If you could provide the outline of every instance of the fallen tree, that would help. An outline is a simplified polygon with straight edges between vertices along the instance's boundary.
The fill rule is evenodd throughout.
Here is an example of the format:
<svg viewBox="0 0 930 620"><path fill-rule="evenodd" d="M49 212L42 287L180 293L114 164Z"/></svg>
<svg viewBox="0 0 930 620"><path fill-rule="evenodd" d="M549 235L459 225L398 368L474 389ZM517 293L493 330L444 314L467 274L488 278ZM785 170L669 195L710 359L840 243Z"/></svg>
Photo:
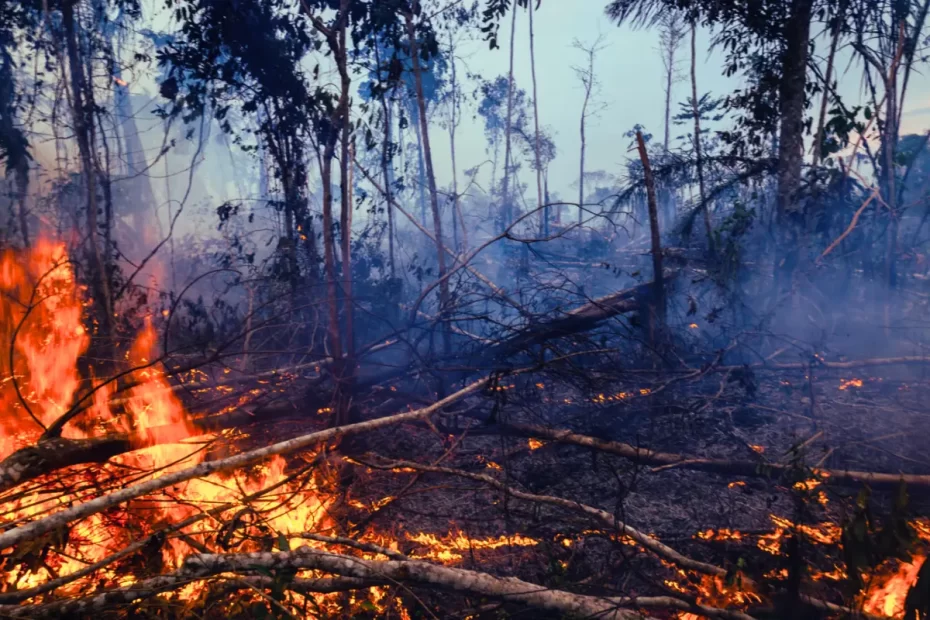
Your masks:
<svg viewBox="0 0 930 620"><path fill-rule="evenodd" d="M638 464L655 466L663 469L678 468L730 475L766 478L775 478L797 470L798 465L777 463L766 461L745 461L705 457L656 451L622 442L607 440L562 429L554 429L536 425L518 424L507 424L502 426L503 431L525 436L581 446L620 456ZM900 474L836 469L811 468L813 473L833 483L864 483L874 486L896 486L903 483L909 486L930 488L930 474Z"/></svg>
<svg viewBox="0 0 930 620"><path fill-rule="evenodd" d="M512 336L482 351L479 364L483 366L497 363L531 347L555 339L575 335L593 329L605 321L621 314L638 311L644 308L656 294L654 282L648 282L637 286L594 299L559 316L531 324ZM667 283L679 276L677 271L666 270L663 281Z"/></svg>

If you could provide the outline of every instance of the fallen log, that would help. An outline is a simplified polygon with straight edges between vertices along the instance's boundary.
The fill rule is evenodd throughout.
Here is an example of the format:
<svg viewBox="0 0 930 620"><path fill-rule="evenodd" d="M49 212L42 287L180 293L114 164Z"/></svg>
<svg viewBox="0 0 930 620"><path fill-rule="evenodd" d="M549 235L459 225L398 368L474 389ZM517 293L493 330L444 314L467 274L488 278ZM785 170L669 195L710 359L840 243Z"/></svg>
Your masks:
<svg viewBox="0 0 930 620"><path fill-rule="evenodd" d="M559 316L530 325L512 336L493 346L489 347L482 352L481 360L486 364L510 357L532 346L541 344L547 341L589 331L604 321L624 313L633 312L643 307L654 296L654 283L650 282L592 300ZM664 281L669 281L677 277L678 271L665 270Z"/></svg>
<svg viewBox="0 0 930 620"><path fill-rule="evenodd" d="M501 429L523 436L544 439L586 447L620 456L638 464L703 471L714 473L752 477L772 478L781 476L796 468L796 466L760 461L744 461L703 457L656 451L621 442L606 440L565 430L552 429L540 426L520 424L501 425ZM831 482L865 484L873 486L897 486L903 482L909 486L930 488L930 474L915 474L868 472L851 470L812 468L815 473Z"/></svg>
<svg viewBox="0 0 930 620"><path fill-rule="evenodd" d="M235 554L201 554L188 557L179 571L146 580L126 587L107 590L86 597L24 607L2 606L0 612L6 617L36 618L85 617L125 604L179 588L192 581L203 580L226 573L242 575L273 571L311 569L349 578L354 581L320 581L319 585L342 584L352 588L365 587L371 583L400 583L430 587L521 603L533 608L548 610L577 617L594 617L606 620L650 620L639 612L621 606L636 606L636 599L589 596L549 588L514 578L501 578L485 573L436 565L422 561L370 560L303 547L291 552ZM672 598L674 607L688 603ZM310 586L311 580L303 580L302 586ZM647 599L654 607L658 599Z"/></svg>

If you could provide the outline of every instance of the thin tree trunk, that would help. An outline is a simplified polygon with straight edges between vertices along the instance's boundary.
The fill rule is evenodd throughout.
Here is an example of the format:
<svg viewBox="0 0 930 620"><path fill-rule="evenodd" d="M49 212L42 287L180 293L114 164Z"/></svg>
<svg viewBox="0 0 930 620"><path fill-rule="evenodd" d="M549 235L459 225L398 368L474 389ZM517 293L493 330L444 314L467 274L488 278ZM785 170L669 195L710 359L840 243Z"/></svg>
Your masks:
<svg viewBox="0 0 930 620"><path fill-rule="evenodd" d="M666 321L666 308L661 241L658 217L658 206L654 179L644 139L641 132L637 131L636 135L638 151L643 167L645 184L647 189L648 209L650 227L654 285L652 315L650 319L650 337L654 349L661 336L656 331L664 332Z"/></svg>
<svg viewBox="0 0 930 620"><path fill-rule="evenodd" d="M458 190L456 156L456 138L458 119L457 115L458 107L458 90L454 43L451 30L449 35L450 43L451 83L452 95L450 127L449 126L452 171L453 189L453 231L456 235L454 240L457 251L466 252L468 247L467 234L461 210L461 202ZM455 225L457 219L461 230L461 246L459 242Z"/></svg>
<svg viewBox="0 0 930 620"><path fill-rule="evenodd" d="M708 247L712 256L715 252L715 246L710 211L706 199L703 158L701 142L700 112L698 103L696 71L696 23L692 20L691 27L691 76L692 98L692 108L694 120L694 143L699 186L699 195L708 243Z"/></svg>
<svg viewBox="0 0 930 620"><path fill-rule="evenodd" d="M668 52L666 72L665 104L664 125L664 132L663 149L667 152L669 148L670 134L670 117L672 88L674 81L674 62L675 48L670 46Z"/></svg>
<svg viewBox="0 0 930 620"><path fill-rule="evenodd" d="M388 237L390 273L392 278L396 276L394 249L394 233L392 189L392 179L390 174L388 157L391 140L392 121L390 112L387 102L386 94L382 88L380 95L384 127L384 136L382 145L381 162L382 173L384 178L386 205L388 220ZM380 76L381 65L379 48L374 46L376 63Z"/></svg>
<svg viewBox="0 0 930 620"><path fill-rule="evenodd" d="M330 118L331 130L326 137L320 159L322 195L324 258L324 270L327 284L328 328L330 355L333 359L332 372L335 384L333 426L338 426L348 420L349 412L345 383L347 366L344 359L339 316L339 286L336 270L336 243L334 233L332 175L332 166L337 145L344 134L342 126L349 122L349 94L350 78L348 73L345 28L350 0L341 0L334 28L326 27L319 18L307 12L307 17L312 20L315 28L324 36L336 62L341 84L340 96L335 109ZM344 155L342 164L347 163ZM307 4L302 7L307 11Z"/></svg>
<svg viewBox="0 0 930 620"><path fill-rule="evenodd" d="M341 178L341 213L342 269L343 282L342 286L343 302L343 309L346 327L345 336L345 344L347 359L351 362L354 358L354 309L351 248L352 217L353 207L353 178L354 144L348 134L348 123L346 123L343 136L342 157L340 163L342 177Z"/></svg>
<svg viewBox="0 0 930 620"><path fill-rule="evenodd" d="M425 117L425 107L422 113L415 105L413 109L414 123L414 128L417 141L418 175L418 192L420 207L421 224L427 225L426 196L426 178L424 156L424 148L422 131L420 119L421 115Z"/></svg>
<svg viewBox="0 0 930 620"><path fill-rule="evenodd" d="M451 341L449 327L446 322L450 304L450 294L448 280L445 276L446 272L445 250L442 232L442 223L439 208L438 194L432 160L426 116L426 103L423 89L419 50L412 13L408 11L405 15L406 27L410 49L410 56L413 60L413 66L416 91L416 99L419 113L420 129L423 147L422 153L425 163L432 213L439 271L438 275L440 282L440 325L445 356L451 353Z"/></svg>
<svg viewBox="0 0 930 620"><path fill-rule="evenodd" d="M98 313L104 333L110 334L113 314L108 275L97 238L99 234L97 191L97 182L91 149L93 142L93 120L85 103L86 83L75 31L74 4L73 0L68 0L62 4L62 23L65 35L71 81L74 131L80 155L85 186L87 206L87 219L86 223L89 247L89 256L94 269L93 280L99 307Z"/></svg>
<svg viewBox="0 0 930 620"><path fill-rule="evenodd" d="M540 138L537 82L535 60L533 14L534 16L533 0L528 0L530 52L532 85L533 93L534 122L535 128L535 143L534 147L537 189L537 204L540 209L540 236L545 237L548 233L548 206L544 203L540 146Z"/></svg>
<svg viewBox="0 0 930 620"><path fill-rule="evenodd" d="M586 121L587 109L590 97L591 89L591 85L593 82L593 72L592 70L585 92L585 96L580 121L580 150L579 173L578 212L578 223L580 226L583 222L584 211L583 207L584 203L585 175L586 134ZM593 54L590 65L593 67Z"/></svg>
<svg viewBox="0 0 930 620"><path fill-rule="evenodd" d="M898 232L899 228L897 211L896 170L895 162L898 138L898 73L900 53L903 49L904 37L904 21L895 29L897 36L895 42L895 58L885 78L886 119L882 141L883 165L883 183L885 187L886 201L889 211L889 224L886 232L885 281L889 291L894 290L897 284L896 257ZM889 295L884 304L884 326L887 334L891 326L891 300Z"/></svg>
<svg viewBox="0 0 930 620"><path fill-rule="evenodd" d="M281 160L281 177L285 198L284 210L285 238L285 253L288 271L288 280L290 284L292 293L292 303L294 300L293 294L296 294L298 287L298 266L296 252L295 214L294 212L296 188L294 186L294 180L288 165Z"/></svg>
<svg viewBox="0 0 930 620"><path fill-rule="evenodd" d="M841 5L838 13L835 17L836 22L832 29L831 42L824 79L824 90L820 107L817 127L814 139L812 165L817 167L822 159L822 146L827 109L832 89L831 84L837 47L840 36L842 21L845 15L845 6Z"/></svg>
<svg viewBox="0 0 930 620"><path fill-rule="evenodd" d="M512 151L511 131L513 108L514 80L513 76L514 70L514 57L516 26L516 4L514 4L512 17L509 58L507 113L505 129L505 143L504 174L502 188L501 233L509 227L513 220L512 205L509 193Z"/></svg>
<svg viewBox="0 0 930 620"><path fill-rule="evenodd" d="M346 24L347 19L342 18L338 32L340 53L338 57L341 90L340 99L343 108L341 116L340 190L340 223L342 247L342 298L345 321L344 346L346 355L340 378L341 385L339 390L338 415L340 424L355 422L351 413L349 404L355 375L354 326L354 303L352 286L351 237L352 194L352 149L351 145L349 103L351 80L348 71ZM343 0L343 12L348 10L348 0Z"/></svg>

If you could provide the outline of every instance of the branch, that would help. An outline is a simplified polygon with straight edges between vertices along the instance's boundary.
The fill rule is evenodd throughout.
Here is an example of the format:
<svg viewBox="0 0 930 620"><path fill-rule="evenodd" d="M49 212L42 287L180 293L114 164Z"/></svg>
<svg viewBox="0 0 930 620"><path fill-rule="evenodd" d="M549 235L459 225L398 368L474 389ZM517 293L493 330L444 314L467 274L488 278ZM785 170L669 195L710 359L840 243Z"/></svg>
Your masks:
<svg viewBox="0 0 930 620"><path fill-rule="evenodd" d="M208 462L127 487L123 489L74 506L38 520L0 533L0 549L8 548L112 507L195 478L200 478L215 473L231 471L252 465L272 456L293 453L324 442L405 422L425 418L440 411L445 407L483 388L491 380L487 376L472 383L447 397L425 408L368 421L327 429L226 458Z"/></svg>
<svg viewBox="0 0 930 620"><path fill-rule="evenodd" d="M187 557L183 570L195 573L248 572L258 566L269 570L284 569L314 569L361 579L386 580L437 587L448 590L471 593L521 603L532 607L580 617L595 617L601 620L645 620L639 612L619 608L622 603L630 604L631 599L615 599L577 594L548 588L514 578L498 578L482 572L446 567L419 561L375 561L324 552L306 547L288 553L204 554Z"/></svg>
<svg viewBox="0 0 930 620"><path fill-rule="evenodd" d="M533 425L510 424L503 427L524 436L537 437L591 448L626 458L638 464L661 466L675 466L686 469L733 475L768 478L789 472L794 466L785 464L698 457L680 454L659 452L620 442L606 440L569 431L552 429ZM834 482L851 483L866 483L873 486L897 486L903 482L909 486L930 487L930 475L881 473L817 468L815 473Z"/></svg>

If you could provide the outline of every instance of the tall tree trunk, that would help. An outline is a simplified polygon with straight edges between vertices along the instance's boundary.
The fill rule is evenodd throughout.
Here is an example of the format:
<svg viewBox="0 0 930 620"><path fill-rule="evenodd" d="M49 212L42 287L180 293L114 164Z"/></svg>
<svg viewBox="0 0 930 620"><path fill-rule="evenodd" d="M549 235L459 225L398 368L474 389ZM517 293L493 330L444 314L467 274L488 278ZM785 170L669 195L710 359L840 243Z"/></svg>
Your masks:
<svg viewBox="0 0 930 620"><path fill-rule="evenodd" d="M464 220L461 210L461 202L458 190L456 155L456 137L458 121L458 88L455 55L455 46L451 30L449 36L449 43L451 71L451 116L449 128L453 187L453 223L454 241L457 251L462 252L467 251L468 241ZM456 220L461 228L461 243L460 245L456 226Z"/></svg>
<svg viewBox="0 0 930 620"><path fill-rule="evenodd" d="M700 120L700 111L698 101L698 94L696 74L696 23L692 20L691 27L691 73L692 107L694 126L694 143L699 186L699 195L709 249L712 256L715 252L715 246L710 211L706 199Z"/></svg>
<svg viewBox="0 0 930 620"><path fill-rule="evenodd" d="M348 59L345 12L348 11L348 1L342 0L340 27L338 32L340 53L338 57L340 80L340 101L342 105L340 147L340 225L342 248L342 272L343 278L341 294L345 325L344 340L345 356L340 389L339 416L342 423L351 423L356 421L350 409L350 403L355 374L354 328L354 302L352 286L351 237L353 149L351 144L349 103L351 80L348 70Z"/></svg>
<svg viewBox="0 0 930 620"><path fill-rule="evenodd" d="M341 214L342 268L343 282L342 286L343 304L343 310L345 317L345 345L347 357L347 363L354 364L355 349L354 344L354 306L351 245L353 205L353 185L354 157L355 147L353 138L349 138L348 123L346 123L342 140L341 175Z"/></svg>
<svg viewBox="0 0 930 620"><path fill-rule="evenodd" d="M650 226L654 289L652 297L653 303L650 320L650 338L654 350L662 337L666 323L666 305L664 285L663 258L659 226L657 197L654 179L644 139L641 132L637 130L636 137L638 150L644 173L644 179L647 190L648 213Z"/></svg>
<svg viewBox="0 0 930 620"><path fill-rule="evenodd" d="M497 173L499 162L500 141L499 137L494 139L494 151L492 163L492 170L490 187L492 192L496 186L497 180ZM494 205L493 200L489 200L488 211L488 217L489 221L493 221L494 216Z"/></svg>
<svg viewBox="0 0 930 620"><path fill-rule="evenodd" d="M109 282L109 277L98 240L99 230L97 192L97 183L92 150L94 132L92 112L85 103L87 86L77 40L74 11L74 1L66 0L62 5L62 23L66 40L72 97L74 131L79 150L86 193L88 249L89 258L93 269L92 281L98 308L97 312L103 332L110 335L113 311Z"/></svg>
<svg viewBox="0 0 930 620"><path fill-rule="evenodd" d="M884 278L889 291L895 290L897 283L897 267L896 263L899 227L897 207L896 172L895 164L899 131L898 122L898 74L900 57L903 50L905 24L902 17L899 27L895 28L896 35L894 49L896 50L894 59L885 78L886 117L882 137L882 180L883 192L889 211L889 222L886 234ZM889 295L886 299L884 307L884 330L891 330L891 300Z"/></svg>
<svg viewBox="0 0 930 620"><path fill-rule="evenodd" d="M782 73L779 89L780 129L778 147L777 192L777 221L780 242L777 251L776 272L777 288L783 291L790 288L792 277L800 256L800 245L805 222L796 201L800 186L803 160L803 123L807 78L807 67L813 0L791 0L790 15L784 26L785 38L785 49L782 61Z"/></svg>
<svg viewBox="0 0 930 620"><path fill-rule="evenodd" d="M674 81L675 68L674 64L675 48L670 46L668 52L666 71L665 100L664 115L664 131L663 148L666 152L669 150L670 134L670 124L671 102L672 88Z"/></svg>
<svg viewBox="0 0 930 620"><path fill-rule="evenodd" d="M445 250L442 231L442 224L436 183L432 159L426 115L426 103L423 88L419 49L412 12L408 11L405 15L405 21L413 67L420 126L428 186L432 213L440 283L440 326L445 356L451 352L451 337L447 319L450 308L450 291L446 271Z"/></svg>
<svg viewBox="0 0 930 620"><path fill-rule="evenodd" d="M579 175L578 210L578 223L580 226L583 222L584 211L585 169L586 143L586 120L587 112L593 81L593 53L590 59L591 72L589 80L585 88L585 96L580 119L580 142Z"/></svg>
<svg viewBox="0 0 930 620"><path fill-rule="evenodd" d="M391 194L393 180L390 173L389 151L391 143L392 120L385 90L381 88L380 93L380 101L382 109L384 131L381 156L380 160L385 188L385 194L388 223L389 266L392 279L396 274L395 263L394 240L393 199ZM380 53L377 45L374 46L376 62L380 76L381 66Z"/></svg>
<svg viewBox="0 0 930 620"><path fill-rule="evenodd" d="M418 192L420 208L421 223L427 225L427 203L426 199L427 189L426 173L425 169L423 136L420 119L421 115L425 118L425 106L422 113L415 103L412 109L414 120L414 129L417 141L418 181Z"/></svg>
<svg viewBox="0 0 930 620"><path fill-rule="evenodd" d="M510 198L510 180L512 152L512 144L511 135L513 111L514 79L514 57L516 26L516 13L517 9L516 2L512 8L512 16L509 57L508 90L506 121L504 130L505 136L504 174L502 188L501 231L506 230L513 221L513 215L512 202Z"/></svg>
<svg viewBox="0 0 930 620"><path fill-rule="evenodd" d="M535 138L534 148L537 188L537 204L540 211L540 236L544 237L548 235L549 206L545 204L543 194L542 170L540 149L541 147L540 138L537 82L535 60L533 15L534 15L533 0L527 2L529 17L529 29L531 74L532 80Z"/></svg>

